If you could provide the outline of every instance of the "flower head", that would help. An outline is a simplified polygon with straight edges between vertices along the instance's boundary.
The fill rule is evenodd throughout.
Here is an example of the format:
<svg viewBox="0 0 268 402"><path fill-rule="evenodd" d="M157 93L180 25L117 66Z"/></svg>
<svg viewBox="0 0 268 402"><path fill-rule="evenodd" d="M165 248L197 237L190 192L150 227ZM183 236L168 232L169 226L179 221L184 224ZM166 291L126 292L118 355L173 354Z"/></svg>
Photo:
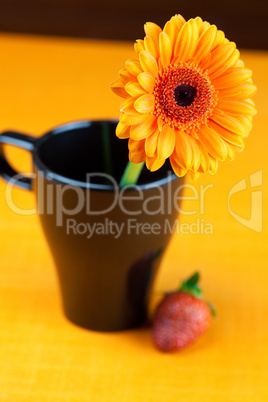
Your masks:
<svg viewBox="0 0 268 402"><path fill-rule="evenodd" d="M233 160L236 152L244 148L244 139L252 128L252 116L256 114L255 106L250 98L257 90L252 81L252 72L244 66L234 42L227 40L223 32L199 17L185 21L181 15L175 15L166 24L163 30L153 22L145 24L145 40L137 40L134 46L137 58L126 61L125 66L119 73L119 78L111 84L112 90L124 99L121 106L121 115L115 134L120 138L128 138L129 158L132 163L140 163L145 161L148 169L153 171L159 169L169 157L174 172L179 176L184 176L188 171L194 180L200 173L208 172L214 174L217 170L219 160Z"/></svg>

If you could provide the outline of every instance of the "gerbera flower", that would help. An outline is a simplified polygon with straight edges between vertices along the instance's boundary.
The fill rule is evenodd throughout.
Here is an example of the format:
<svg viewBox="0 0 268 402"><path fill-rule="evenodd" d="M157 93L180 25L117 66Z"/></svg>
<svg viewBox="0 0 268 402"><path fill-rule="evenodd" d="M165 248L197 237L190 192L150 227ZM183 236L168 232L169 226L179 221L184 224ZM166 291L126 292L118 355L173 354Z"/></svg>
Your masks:
<svg viewBox="0 0 268 402"><path fill-rule="evenodd" d="M202 172L216 173L219 160L233 160L236 152L244 149L244 139L252 128L252 117L257 112L250 97L257 91L251 79L252 73L239 58L240 56L235 44L226 39L224 33L199 17L186 22L181 15L175 15L166 24L163 30L153 22L145 24L145 40L137 40L134 46L137 58L126 61L125 66L119 73L119 78L111 84L112 91L124 98L121 107L121 115L115 134L120 138L128 138L129 158L132 163L145 162L148 169L153 171L159 169L169 157L174 172L180 177L189 172L194 179Z"/></svg>

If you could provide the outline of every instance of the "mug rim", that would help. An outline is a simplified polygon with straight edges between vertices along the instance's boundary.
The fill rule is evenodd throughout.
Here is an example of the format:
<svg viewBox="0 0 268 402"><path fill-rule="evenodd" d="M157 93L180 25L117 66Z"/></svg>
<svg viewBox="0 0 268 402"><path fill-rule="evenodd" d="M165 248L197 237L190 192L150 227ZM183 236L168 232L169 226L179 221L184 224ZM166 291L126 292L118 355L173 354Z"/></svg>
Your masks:
<svg viewBox="0 0 268 402"><path fill-rule="evenodd" d="M39 147L51 137L74 129L90 127L94 123L104 122L117 124L119 119L96 119L88 120L83 120L73 121L61 124L50 130L36 140L33 152L33 163L39 173L40 171L47 180L54 183L79 187L83 189L88 189L104 191L115 191L115 185L92 183L87 182L69 178L68 177L57 173L48 167L41 159L39 153ZM172 171L168 171L166 176L148 183L139 184L122 187L117 183L118 188L123 188L134 191L137 186L140 191L162 186L170 182L180 178Z"/></svg>

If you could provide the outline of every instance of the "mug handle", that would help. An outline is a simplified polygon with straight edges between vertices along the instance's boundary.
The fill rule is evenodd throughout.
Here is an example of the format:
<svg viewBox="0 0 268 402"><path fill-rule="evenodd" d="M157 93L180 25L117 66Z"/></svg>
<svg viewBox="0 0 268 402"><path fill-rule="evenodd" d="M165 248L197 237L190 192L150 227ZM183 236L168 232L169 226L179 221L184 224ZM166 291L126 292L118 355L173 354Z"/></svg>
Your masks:
<svg viewBox="0 0 268 402"><path fill-rule="evenodd" d="M14 185L28 190L32 190L32 179L16 172L10 165L7 160L5 156L3 147L1 144L7 144L15 146L32 152L35 146L36 138L28 135L26 135L11 131L8 131L1 134L0 137L0 175L4 180L8 181L12 179L17 175L21 176L15 181Z"/></svg>

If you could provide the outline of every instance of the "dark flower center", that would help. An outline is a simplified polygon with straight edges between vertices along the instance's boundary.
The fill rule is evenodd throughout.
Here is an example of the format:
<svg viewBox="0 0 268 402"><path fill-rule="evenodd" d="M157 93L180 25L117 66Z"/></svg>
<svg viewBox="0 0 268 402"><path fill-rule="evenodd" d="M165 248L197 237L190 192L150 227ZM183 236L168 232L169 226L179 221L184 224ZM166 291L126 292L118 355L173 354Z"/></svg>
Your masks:
<svg viewBox="0 0 268 402"><path fill-rule="evenodd" d="M182 106L184 107L189 106L193 103L195 99L197 94L197 89L192 86L188 84L179 84L174 90L174 92L175 100L178 106Z"/></svg>
<svg viewBox="0 0 268 402"><path fill-rule="evenodd" d="M166 124L173 128L179 129L188 133L199 130L200 126L207 123L207 121L212 114L218 102L217 94L214 87L210 81L207 72L204 72L191 61L189 62L182 62L178 64L171 64L158 74L155 80L155 84L153 93L155 100L154 114L162 120Z"/></svg>

